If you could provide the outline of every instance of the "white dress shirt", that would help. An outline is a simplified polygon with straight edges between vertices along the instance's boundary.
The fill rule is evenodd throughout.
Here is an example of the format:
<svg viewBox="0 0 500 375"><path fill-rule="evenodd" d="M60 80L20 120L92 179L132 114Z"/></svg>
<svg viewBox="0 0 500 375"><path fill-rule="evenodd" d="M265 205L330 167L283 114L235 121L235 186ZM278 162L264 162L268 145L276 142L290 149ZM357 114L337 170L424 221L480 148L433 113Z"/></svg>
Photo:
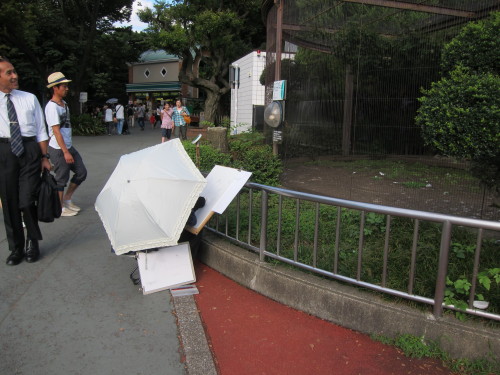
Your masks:
<svg viewBox="0 0 500 375"><path fill-rule="evenodd" d="M45 125L43 111L36 96L30 93L18 90L12 90L10 98L14 105L18 119L22 137L28 137L37 136L37 142L48 140L48 136ZM8 117L7 104L7 97L6 93L0 91L0 138L10 138L10 122Z"/></svg>

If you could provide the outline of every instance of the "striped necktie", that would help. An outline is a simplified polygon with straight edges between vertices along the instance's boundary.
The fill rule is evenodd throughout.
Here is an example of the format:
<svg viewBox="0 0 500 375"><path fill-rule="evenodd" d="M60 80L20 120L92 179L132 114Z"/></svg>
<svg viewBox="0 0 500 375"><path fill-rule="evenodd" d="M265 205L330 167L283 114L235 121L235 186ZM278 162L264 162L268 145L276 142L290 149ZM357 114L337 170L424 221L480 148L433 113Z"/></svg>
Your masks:
<svg viewBox="0 0 500 375"><path fill-rule="evenodd" d="M11 140L10 140L12 152L18 157L22 155L24 151L24 147L23 145L21 133L17 115L14 105L10 99L11 94L6 94L7 98L7 104L8 116L10 123Z"/></svg>

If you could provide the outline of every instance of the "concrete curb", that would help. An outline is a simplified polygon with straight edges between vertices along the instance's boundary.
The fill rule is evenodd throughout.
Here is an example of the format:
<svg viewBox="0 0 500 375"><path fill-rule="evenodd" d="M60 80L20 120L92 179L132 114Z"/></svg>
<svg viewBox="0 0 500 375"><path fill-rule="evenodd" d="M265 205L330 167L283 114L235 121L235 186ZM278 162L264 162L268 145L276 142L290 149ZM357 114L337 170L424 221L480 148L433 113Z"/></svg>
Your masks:
<svg viewBox="0 0 500 375"><path fill-rule="evenodd" d="M177 316L177 323L181 338L185 359L187 374L192 375L217 375L217 371L199 314L195 301L193 296L183 296L179 297L173 297L174 308Z"/></svg>
<svg viewBox="0 0 500 375"><path fill-rule="evenodd" d="M238 247L212 233L206 231L204 242L200 255L202 262L244 286L286 305L347 328L369 334L376 334L394 338L401 334L409 334L438 342L442 349L455 358L486 358L500 352L500 330L472 322L460 322L450 315L437 319L431 314L383 299L374 293L366 292L353 287L288 268L259 261L258 255Z"/></svg>

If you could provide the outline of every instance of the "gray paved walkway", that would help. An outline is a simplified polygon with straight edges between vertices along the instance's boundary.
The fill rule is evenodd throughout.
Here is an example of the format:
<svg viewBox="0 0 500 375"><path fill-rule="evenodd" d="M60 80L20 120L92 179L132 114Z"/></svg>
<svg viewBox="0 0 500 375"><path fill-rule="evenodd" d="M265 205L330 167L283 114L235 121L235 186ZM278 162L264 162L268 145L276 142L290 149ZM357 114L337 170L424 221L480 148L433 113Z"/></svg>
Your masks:
<svg viewBox="0 0 500 375"><path fill-rule="evenodd" d="M8 255L3 216L0 221L0 374L49 374L53 375L82 374L186 374L179 337L180 332L190 327L178 329L173 301L168 291L145 295L130 281L129 275L136 265L134 258L113 255L110 251L110 244L101 222L94 208L95 199L116 165L120 155L141 149L161 142L160 129L140 131L134 127L130 136L75 137L74 144L82 155L89 172L88 178L74 196L74 201L83 208L81 213L74 217L61 218L50 224L41 223L44 240L40 242L42 257L37 263L31 264L24 262L14 268L4 264ZM192 312L194 304L187 300L188 307L185 314ZM204 334L198 331L191 334L195 337ZM193 358L188 349L186 358ZM191 353L196 353L203 341Z"/></svg>

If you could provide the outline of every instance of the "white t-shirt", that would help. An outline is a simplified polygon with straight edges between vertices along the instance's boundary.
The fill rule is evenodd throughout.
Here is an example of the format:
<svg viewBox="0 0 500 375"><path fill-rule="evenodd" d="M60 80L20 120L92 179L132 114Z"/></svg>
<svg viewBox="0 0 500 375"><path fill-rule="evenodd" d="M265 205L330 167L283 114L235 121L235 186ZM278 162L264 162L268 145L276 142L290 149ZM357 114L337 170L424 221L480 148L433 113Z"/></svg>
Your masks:
<svg viewBox="0 0 500 375"><path fill-rule="evenodd" d="M111 108L107 108L105 112L105 122L112 122L113 120L113 112Z"/></svg>
<svg viewBox="0 0 500 375"><path fill-rule="evenodd" d="M124 109L123 105L119 104L117 104L115 109L116 111L116 118L119 119L124 119Z"/></svg>
<svg viewBox="0 0 500 375"><path fill-rule="evenodd" d="M45 107L45 113L46 121L48 125L50 141L49 142L49 146L56 149L60 149L60 147L55 136L54 135L52 127L56 125L60 125L60 131L66 146L68 149L72 147L72 131L70 121L70 116L68 107L64 101L64 107L61 106L50 100Z"/></svg>

